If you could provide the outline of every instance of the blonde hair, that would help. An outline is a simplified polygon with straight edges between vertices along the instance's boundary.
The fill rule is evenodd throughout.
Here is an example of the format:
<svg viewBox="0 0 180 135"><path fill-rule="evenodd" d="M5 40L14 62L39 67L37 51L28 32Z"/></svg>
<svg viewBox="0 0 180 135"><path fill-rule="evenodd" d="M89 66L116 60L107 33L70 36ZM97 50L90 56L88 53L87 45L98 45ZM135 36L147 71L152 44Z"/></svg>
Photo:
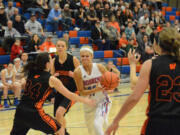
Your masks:
<svg viewBox="0 0 180 135"><path fill-rule="evenodd" d="M80 50L80 52L84 51L88 51L89 52L93 55L93 51L92 47L88 46L82 46Z"/></svg>
<svg viewBox="0 0 180 135"><path fill-rule="evenodd" d="M171 27L167 27L165 28L160 32L159 39L160 40L159 44L160 46L163 50L172 54L175 55L176 59L180 62L180 36L176 29L175 29Z"/></svg>

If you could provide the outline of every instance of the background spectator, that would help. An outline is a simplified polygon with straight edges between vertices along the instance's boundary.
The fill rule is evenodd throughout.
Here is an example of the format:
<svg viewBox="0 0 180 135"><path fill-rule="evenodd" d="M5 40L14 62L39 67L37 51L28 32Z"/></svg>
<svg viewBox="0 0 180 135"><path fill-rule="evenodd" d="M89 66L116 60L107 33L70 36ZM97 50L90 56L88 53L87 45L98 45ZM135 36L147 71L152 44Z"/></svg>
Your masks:
<svg viewBox="0 0 180 135"><path fill-rule="evenodd" d="M60 23L61 25L61 21L62 17L60 8L58 4L55 4L54 8L52 9L51 10L48 16L47 21L50 25L51 23L52 28L53 28L52 32L54 33L54 32L58 31L59 25Z"/></svg>
<svg viewBox="0 0 180 135"><path fill-rule="evenodd" d="M41 51L46 52L50 52L51 50L51 48L55 48L56 47L52 41L52 35L48 35L47 39L46 40L43 44L39 46L40 50Z"/></svg>
<svg viewBox="0 0 180 135"><path fill-rule="evenodd" d="M5 10L5 11L7 15L8 20L11 20L9 19L13 16L15 7L13 7L13 1L8 1L8 5Z"/></svg>
<svg viewBox="0 0 180 135"><path fill-rule="evenodd" d="M122 36L119 41L119 48L121 48L126 51L127 49L126 48L128 44L128 40L127 40L125 32L124 33L123 31Z"/></svg>
<svg viewBox="0 0 180 135"><path fill-rule="evenodd" d="M94 28L92 28L91 33L91 38L93 39L93 43L97 45L98 46L98 50L109 50L110 48L110 41L108 40L107 39L106 35L100 27L100 21L97 21Z"/></svg>
<svg viewBox="0 0 180 135"><path fill-rule="evenodd" d="M27 49L28 47L27 51L28 49L28 52L35 52L39 50L40 42L41 44L39 36L36 34L34 34L31 39L29 43L28 44Z"/></svg>
<svg viewBox="0 0 180 135"><path fill-rule="evenodd" d="M4 7L0 7L0 25L3 26L7 26L7 22L8 18L7 20L7 14L5 12Z"/></svg>
<svg viewBox="0 0 180 135"><path fill-rule="evenodd" d="M117 49L117 47L120 37L119 33L116 28L115 29L112 25L111 27L111 22L110 21L106 21L105 27L103 27L103 31L106 35L107 37L106 38L110 43L110 49L115 50Z"/></svg>
<svg viewBox="0 0 180 135"><path fill-rule="evenodd" d="M21 66L23 66L27 64L28 60L28 54L24 52L23 52L21 56Z"/></svg>
<svg viewBox="0 0 180 135"><path fill-rule="evenodd" d="M64 9L62 11L62 27L63 31L68 31L72 25L73 18L72 17L71 12L69 8L69 4L65 4L64 7Z"/></svg>
<svg viewBox="0 0 180 135"><path fill-rule="evenodd" d="M88 11L87 12L87 19L90 24L91 28L94 26L95 22L99 20L97 17L96 11L95 11L93 3L91 6L90 4L90 7Z"/></svg>
<svg viewBox="0 0 180 135"><path fill-rule="evenodd" d="M80 5L78 12L77 12L75 17L76 19L76 23L78 26L78 28L79 26L81 30L88 30L90 26L89 25L87 22L87 16L83 7L81 6Z"/></svg>
<svg viewBox="0 0 180 135"><path fill-rule="evenodd" d="M25 29L29 37L30 37L34 34L39 34L37 35L41 38L41 42L44 42L45 38L43 37L45 36L44 31L42 25L36 20L36 16L33 12L31 15L31 17L25 24Z"/></svg>
<svg viewBox="0 0 180 135"><path fill-rule="evenodd" d="M16 30L22 35L26 34L25 33L25 31L24 22L21 20L21 16L20 15L16 15L15 18L14 22L13 20L13 25Z"/></svg>
<svg viewBox="0 0 180 135"><path fill-rule="evenodd" d="M49 3L49 8L51 9L55 7L55 4L60 5L59 0L50 0Z"/></svg>
<svg viewBox="0 0 180 135"><path fill-rule="evenodd" d="M15 43L12 45L11 52L11 56L10 57L12 62L15 58L16 58L20 56L24 51L21 45L21 43L20 39L16 39Z"/></svg>
<svg viewBox="0 0 180 135"><path fill-rule="evenodd" d="M4 40L3 47L7 53L10 53L11 47L15 40L15 37L20 37L21 36L19 32L14 28L13 29L13 25L12 21L9 20L7 23L7 27L3 28L5 29L4 36Z"/></svg>

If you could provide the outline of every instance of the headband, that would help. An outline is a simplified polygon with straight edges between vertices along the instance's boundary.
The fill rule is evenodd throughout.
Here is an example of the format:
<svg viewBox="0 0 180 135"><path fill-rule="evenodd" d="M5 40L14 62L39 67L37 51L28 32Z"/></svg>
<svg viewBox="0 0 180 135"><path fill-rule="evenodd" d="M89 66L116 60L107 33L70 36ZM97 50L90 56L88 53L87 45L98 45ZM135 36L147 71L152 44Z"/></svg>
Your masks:
<svg viewBox="0 0 180 135"><path fill-rule="evenodd" d="M80 53L82 51L87 51L91 53L92 54L93 54L93 50L87 47L84 47L80 49Z"/></svg>

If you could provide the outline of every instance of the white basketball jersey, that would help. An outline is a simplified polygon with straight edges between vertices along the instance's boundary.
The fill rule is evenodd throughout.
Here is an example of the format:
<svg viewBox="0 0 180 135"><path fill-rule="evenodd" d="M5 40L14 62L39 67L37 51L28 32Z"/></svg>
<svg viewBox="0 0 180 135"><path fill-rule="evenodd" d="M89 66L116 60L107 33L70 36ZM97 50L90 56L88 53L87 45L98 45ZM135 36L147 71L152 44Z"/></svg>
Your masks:
<svg viewBox="0 0 180 135"><path fill-rule="evenodd" d="M5 76L6 80L10 80L11 79L13 75L13 71L9 72L11 73L9 74L7 69L5 69Z"/></svg>
<svg viewBox="0 0 180 135"><path fill-rule="evenodd" d="M92 70L91 74L89 76L81 64L80 68L81 72L84 86L85 91L86 90L91 90L95 88L96 88L96 87L99 82L102 75L101 72L100 72L98 67L96 63L93 63ZM96 99L97 102L101 101L105 98L105 94L104 93L100 91L101 92L97 92L90 95L90 98L95 99Z"/></svg>

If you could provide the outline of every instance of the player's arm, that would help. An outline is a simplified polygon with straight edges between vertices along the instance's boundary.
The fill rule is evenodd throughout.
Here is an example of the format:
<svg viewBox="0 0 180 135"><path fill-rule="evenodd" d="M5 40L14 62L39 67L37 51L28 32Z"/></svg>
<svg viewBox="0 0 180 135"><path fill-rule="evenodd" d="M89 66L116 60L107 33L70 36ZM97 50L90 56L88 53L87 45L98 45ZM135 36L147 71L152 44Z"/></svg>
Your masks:
<svg viewBox="0 0 180 135"><path fill-rule="evenodd" d="M78 67L79 67L80 63L78 59L74 56L73 58L73 62L75 69ZM69 72L69 76L73 78L74 76L74 72L70 71Z"/></svg>
<svg viewBox="0 0 180 135"><path fill-rule="evenodd" d="M115 67L113 67L112 70L112 72L116 73L118 76L119 78L120 76L120 71Z"/></svg>
<svg viewBox="0 0 180 135"><path fill-rule="evenodd" d="M80 68L77 68L74 72L74 79L76 83L77 88L80 93L80 94L84 96L89 95L96 92L101 91L102 91L102 88L97 86L96 88L89 90L84 89L84 86L82 77Z"/></svg>
<svg viewBox="0 0 180 135"><path fill-rule="evenodd" d="M51 75L54 75L55 73L55 69L54 65L55 61L55 58L53 58L51 66L51 70L50 71Z"/></svg>
<svg viewBox="0 0 180 135"><path fill-rule="evenodd" d="M2 84L6 86L10 86L9 85L6 81L5 73L5 69L4 68L1 72L1 76Z"/></svg>
<svg viewBox="0 0 180 135"><path fill-rule="evenodd" d="M101 64L97 64L98 68L102 74L103 74L108 71L105 67L105 66Z"/></svg>
<svg viewBox="0 0 180 135"><path fill-rule="evenodd" d="M139 78L137 83L132 94L129 96L123 105L119 112L114 119L113 123L112 123L106 131L106 134L109 135L113 131L115 132L117 130L119 122L132 108L133 110L133 108L138 102L142 96L144 92L148 86L149 82L150 74L152 63L152 62L153 61L149 60L147 61L143 64L141 69Z"/></svg>
<svg viewBox="0 0 180 135"><path fill-rule="evenodd" d="M13 71L12 80L12 84L14 84L16 77L15 79L16 75L16 73L13 69L12 73Z"/></svg>
<svg viewBox="0 0 180 135"><path fill-rule="evenodd" d="M82 102L86 104L94 106L93 105L95 104L94 101L87 98L85 98L81 97L76 94L75 95L72 91L71 93L66 87L65 88L61 81L57 78L53 76L51 76L49 80L49 83L50 87L54 88L60 93L66 97L71 100L76 101Z"/></svg>
<svg viewBox="0 0 180 135"><path fill-rule="evenodd" d="M128 53L128 58L130 65L130 78L131 88L133 89L135 86L138 80L138 77L136 75L136 66L140 58L140 55L137 55L135 52L135 50L132 51L130 48L130 51Z"/></svg>
<svg viewBox="0 0 180 135"><path fill-rule="evenodd" d="M80 64L80 63L78 59L74 56L73 59L73 63L76 69Z"/></svg>

